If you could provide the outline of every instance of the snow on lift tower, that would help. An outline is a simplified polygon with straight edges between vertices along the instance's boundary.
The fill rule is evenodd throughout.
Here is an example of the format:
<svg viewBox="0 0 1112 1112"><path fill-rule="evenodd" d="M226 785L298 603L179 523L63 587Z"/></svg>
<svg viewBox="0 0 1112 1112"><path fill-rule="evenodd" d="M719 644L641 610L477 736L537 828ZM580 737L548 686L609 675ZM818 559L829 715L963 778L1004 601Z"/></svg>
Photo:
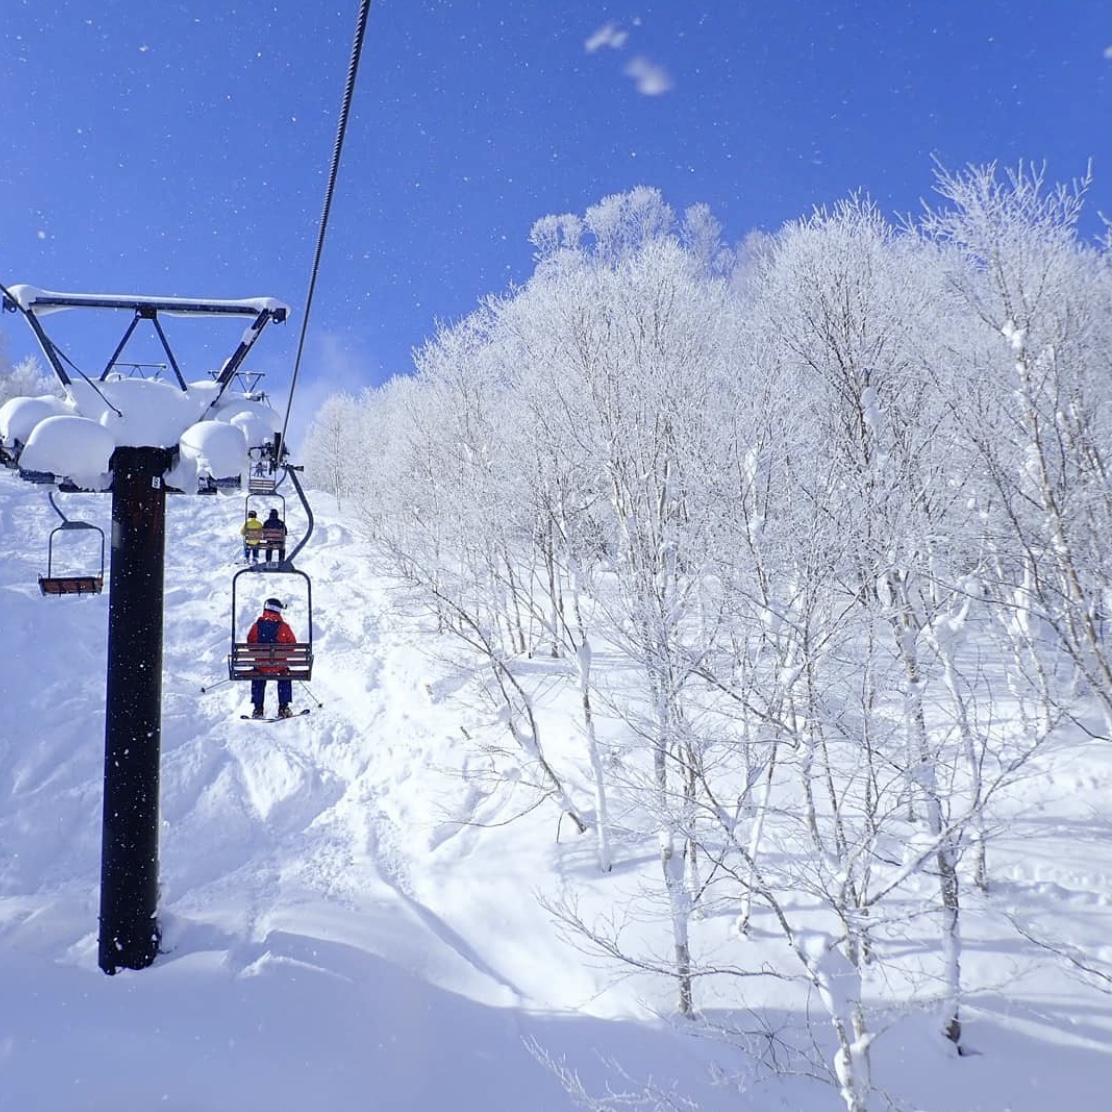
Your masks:
<svg viewBox="0 0 1112 1112"><path fill-rule="evenodd" d="M220 420L221 398L267 324L287 320L288 306L268 297L231 300L56 293L25 285L0 288L3 310L23 314L66 395L65 400L20 398L0 406L0 459L30 481L53 484L63 490L109 491L112 495L99 949L98 962L104 973L148 967L158 955L162 932L157 917L162 655L166 491L209 491L213 483L185 482L181 476L199 478L203 464L221 470L234 462L238 487L253 434L243 432L257 419L260 444L274 433L264 407L245 412L243 399L234 404L235 423ZM186 383L161 322L163 317L250 317L214 382ZM125 332L96 380L79 370L45 331L43 316L76 309L130 312ZM149 322L161 344L176 383L112 375L126 346L142 322Z"/></svg>

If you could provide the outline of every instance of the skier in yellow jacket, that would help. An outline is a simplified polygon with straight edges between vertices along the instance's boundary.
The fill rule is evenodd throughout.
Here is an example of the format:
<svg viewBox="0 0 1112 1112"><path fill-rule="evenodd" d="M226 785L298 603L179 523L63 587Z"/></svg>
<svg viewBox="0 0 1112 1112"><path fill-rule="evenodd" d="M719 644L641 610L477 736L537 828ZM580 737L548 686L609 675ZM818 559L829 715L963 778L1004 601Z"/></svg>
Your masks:
<svg viewBox="0 0 1112 1112"><path fill-rule="evenodd" d="M259 520L256 511L249 511L246 519L240 531L244 545L244 562L258 562L262 538L263 522Z"/></svg>

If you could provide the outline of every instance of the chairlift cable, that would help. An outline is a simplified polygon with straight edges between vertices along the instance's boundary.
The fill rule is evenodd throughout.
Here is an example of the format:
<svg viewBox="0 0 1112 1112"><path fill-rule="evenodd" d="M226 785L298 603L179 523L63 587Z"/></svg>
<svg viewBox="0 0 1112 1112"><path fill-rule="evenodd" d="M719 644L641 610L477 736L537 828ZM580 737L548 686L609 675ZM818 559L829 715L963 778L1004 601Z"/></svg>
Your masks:
<svg viewBox="0 0 1112 1112"><path fill-rule="evenodd" d="M284 446L305 340L308 322L323 250L324 242L354 90L357 71L361 55L371 0L361 0L357 26L342 103L312 267L297 349L280 443Z"/></svg>

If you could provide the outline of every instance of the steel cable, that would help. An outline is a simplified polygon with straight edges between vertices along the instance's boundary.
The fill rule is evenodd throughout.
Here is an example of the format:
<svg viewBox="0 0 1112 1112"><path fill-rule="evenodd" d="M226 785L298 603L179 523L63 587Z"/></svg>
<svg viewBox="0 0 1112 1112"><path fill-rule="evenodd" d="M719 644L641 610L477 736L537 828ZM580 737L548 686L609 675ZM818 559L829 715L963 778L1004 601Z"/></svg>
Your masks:
<svg viewBox="0 0 1112 1112"><path fill-rule="evenodd" d="M303 352L308 323L314 295L347 126L370 7L372 0L361 0L356 32L346 82L326 190L325 197L295 359L286 411L281 433L281 447L285 448L287 430Z"/></svg>

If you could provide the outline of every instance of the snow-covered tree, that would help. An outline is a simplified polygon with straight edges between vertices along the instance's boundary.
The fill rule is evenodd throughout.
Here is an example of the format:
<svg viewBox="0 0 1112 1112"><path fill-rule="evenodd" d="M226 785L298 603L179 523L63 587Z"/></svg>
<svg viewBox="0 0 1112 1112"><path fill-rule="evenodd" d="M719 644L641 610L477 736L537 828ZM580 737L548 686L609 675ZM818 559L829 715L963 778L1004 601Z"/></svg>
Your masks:
<svg viewBox="0 0 1112 1112"><path fill-rule="evenodd" d="M311 486L335 495L339 507L350 492L358 474L358 467L362 454L360 447L364 438L360 427L359 410L354 398L346 393L328 397L318 410L308 431L304 453L305 479Z"/></svg>
<svg viewBox="0 0 1112 1112"><path fill-rule="evenodd" d="M29 356L14 364L9 363L0 348L0 405L15 397L33 397L47 394L60 395L61 389L55 375L44 372L41 365L35 357Z"/></svg>
<svg viewBox="0 0 1112 1112"><path fill-rule="evenodd" d="M1112 733L1112 651L1102 628L1110 603L1112 550L1106 542L1112 529L1112 324L1107 308L1112 294L1112 273L1108 252L1079 243L1076 228L1089 181L1049 188L1042 169L1022 165L1002 176L992 164L955 174L939 169L936 189L949 204L928 211L923 220L924 231L948 249L949 285L968 318L966 395L953 399L953 414L977 452L990 497L985 499L995 538L996 596L1010 611L1006 621L1015 641L1027 644L1036 668L1042 627L1069 654L1081 679L1103 706L1108 731Z"/></svg>

